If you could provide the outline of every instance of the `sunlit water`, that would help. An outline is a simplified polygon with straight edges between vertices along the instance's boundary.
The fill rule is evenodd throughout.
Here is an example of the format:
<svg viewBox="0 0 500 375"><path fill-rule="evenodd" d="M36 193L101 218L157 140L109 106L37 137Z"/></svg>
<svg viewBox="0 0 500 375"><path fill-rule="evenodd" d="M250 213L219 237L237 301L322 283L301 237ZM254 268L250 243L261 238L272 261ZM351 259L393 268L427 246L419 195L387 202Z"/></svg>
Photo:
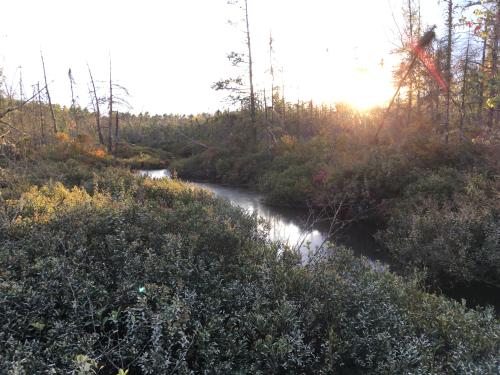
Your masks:
<svg viewBox="0 0 500 375"><path fill-rule="evenodd" d="M250 214L256 214L266 222L269 239L285 243L289 246L300 250L304 259L307 260L311 255L316 254L321 247L328 241L349 246L356 254L365 256L372 262L379 260L384 260L381 254L377 252L377 248L372 236L374 229L361 224L351 225L339 231L340 222L334 225L328 220L319 221L317 217L311 215L305 210L299 209L270 206L263 203L263 195L244 188L223 186L219 184L200 182L190 182L193 184L211 191L217 196L229 200L232 204L241 208ZM170 178L170 172L166 169L157 170L139 171L141 175L153 178ZM335 236L330 235L335 231Z"/></svg>
<svg viewBox="0 0 500 375"><path fill-rule="evenodd" d="M316 249L324 243L326 239L334 243L345 245L353 250L355 254L365 256L375 268L384 267L392 262L379 251L373 236L376 229L366 224L351 224L332 235L329 221L320 222L308 220L309 215L305 210L270 206L263 203L263 195L244 188L223 186L219 184L210 183L192 182L192 184L209 190L218 196L229 200L232 204L241 208L251 214L255 213L268 223L268 235L271 240L284 242L290 246L300 249L305 263L310 255L315 253ZM500 302L497 296L497 289L483 285L467 285L444 291L447 295L458 300L465 298L470 306L489 304L495 306L497 312L500 311ZM139 171L141 175L153 178L170 178L170 172L165 169L159 170Z"/></svg>
<svg viewBox="0 0 500 375"><path fill-rule="evenodd" d="M167 169L161 169L159 170L140 170L139 173L142 176L146 176L155 179L166 178L170 178L171 176L170 171Z"/></svg>

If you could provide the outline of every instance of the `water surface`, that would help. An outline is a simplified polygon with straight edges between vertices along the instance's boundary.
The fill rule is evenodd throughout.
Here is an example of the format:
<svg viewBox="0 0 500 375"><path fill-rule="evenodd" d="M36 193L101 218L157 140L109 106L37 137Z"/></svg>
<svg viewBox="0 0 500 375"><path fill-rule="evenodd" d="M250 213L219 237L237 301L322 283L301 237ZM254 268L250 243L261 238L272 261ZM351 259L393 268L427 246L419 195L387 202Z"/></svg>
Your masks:
<svg viewBox="0 0 500 375"><path fill-rule="evenodd" d="M373 262L377 260L386 261L385 257L378 250L373 235L376 229L372 226L358 223L347 225L339 221L334 222L326 217L322 217L307 210L302 209L270 206L264 203L264 198L262 194L240 187L224 186L220 184L203 182L190 182L195 185L213 192L217 196L229 200L232 204L241 208L250 214L256 214L267 223L268 235L271 240L284 242L289 246L300 250L305 261L312 254L316 253L327 240L339 244L348 246L358 255L363 255ZM167 169L158 170L140 171L141 175L153 178L169 178L170 174Z"/></svg>
<svg viewBox="0 0 500 375"><path fill-rule="evenodd" d="M227 199L234 205L239 207L251 214L255 213L268 223L268 235L271 240L282 241L301 251L304 261L322 245L327 240L331 242L349 247L355 254L365 256L374 267L379 267L376 261L380 261L382 266L387 266L391 264L390 259L379 251L373 236L377 229L374 225L363 223L354 223L343 226L341 222L334 223L326 218L320 218L316 215L311 216L307 210L266 205L261 194L244 188L225 186L216 183L190 182L199 187L204 188L212 192L217 196ZM471 307L478 306L493 305L498 313L500 309L500 300L497 296L499 290L489 285L461 285L451 289L442 291L446 295L459 301L463 298L467 300L467 305ZM141 175L153 178L170 178L170 172L166 169L159 170L139 171Z"/></svg>

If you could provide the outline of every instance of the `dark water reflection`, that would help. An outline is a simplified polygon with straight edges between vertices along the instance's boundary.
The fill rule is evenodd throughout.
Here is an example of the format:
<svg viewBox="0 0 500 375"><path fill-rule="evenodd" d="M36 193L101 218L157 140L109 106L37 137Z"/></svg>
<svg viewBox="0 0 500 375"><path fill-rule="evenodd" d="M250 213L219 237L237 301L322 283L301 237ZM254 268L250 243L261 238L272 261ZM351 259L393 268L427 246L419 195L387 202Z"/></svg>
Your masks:
<svg viewBox="0 0 500 375"><path fill-rule="evenodd" d="M372 226L365 224L351 224L340 230L341 222L335 224L332 229L330 220L324 218L321 222L316 215L312 215L306 210L293 208L269 206L263 203L263 195L244 188L224 186L219 184L200 182L190 182L193 184L211 191L217 196L227 199L234 205L239 207L251 214L256 214L267 223L269 238L274 241L280 241L300 250L305 260L321 246L327 239L332 242L350 247L356 254L365 256L374 264L376 260L387 261L378 251L373 235L376 229ZM165 169L161 170L140 171L141 175L157 178L171 177L169 171ZM333 231L335 231L335 236L329 236Z"/></svg>
<svg viewBox="0 0 500 375"><path fill-rule="evenodd" d="M244 188L223 186L219 184L199 182L190 182L193 184L211 191L216 195L227 199L234 205L240 207L251 214L255 213L266 221L269 227L269 239L286 242L289 246L299 248L306 262L309 254L324 243L325 239L337 244L344 245L352 249L355 254L365 256L375 266L379 264L375 261L380 261L381 266L391 265L391 268L395 268L388 257L379 251L373 235L378 230L374 224L360 223L350 224L338 231L333 236L329 236L331 221L311 222L308 211L300 209L270 206L263 203L263 195ZM480 285L464 285L441 291L446 295L459 301L463 298L467 300L467 305L471 307L479 305L493 305L498 313L500 309L500 301L497 288ZM160 170L140 171L141 175L153 178L170 178L170 172L165 169Z"/></svg>
<svg viewBox="0 0 500 375"><path fill-rule="evenodd" d="M332 227L332 220L327 218L321 218L304 209L271 206L263 203L263 195L244 188L223 186L212 183L195 183L196 185L207 189L213 192L218 196L228 199L232 204L242 208L247 212L251 214L255 213L269 224L268 232L270 240L286 242L289 246L300 249L305 259L310 252L315 253L318 248L324 244L326 240L339 244L346 245L359 255L363 255L373 262L377 260L385 260L378 251L373 235L375 228L364 224L352 224L343 228L341 222L334 223Z"/></svg>
<svg viewBox="0 0 500 375"><path fill-rule="evenodd" d="M347 246L357 255L365 256L374 267L389 266L396 272L401 273L384 253L380 252L373 236L377 230L376 225L364 223L352 223L329 237L331 220L312 223L307 212L300 209L277 207L267 205L263 203L263 196L243 188L229 187L211 183L194 183L213 192L218 196L228 199L231 203L244 209L251 214L255 212L269 223L269 239L284 241L289 245L300 249L304 260L307 261L308 255L322 245L326 239L334 243ZM442 293L458 301L465 299L469 307L491 305L495 306L496 312L500 311L500 300L498 296L498 289L491 286L476 284L457 286L439 291L434 289L434 292ZM381 262L380 266L376 261Z"/></svg>

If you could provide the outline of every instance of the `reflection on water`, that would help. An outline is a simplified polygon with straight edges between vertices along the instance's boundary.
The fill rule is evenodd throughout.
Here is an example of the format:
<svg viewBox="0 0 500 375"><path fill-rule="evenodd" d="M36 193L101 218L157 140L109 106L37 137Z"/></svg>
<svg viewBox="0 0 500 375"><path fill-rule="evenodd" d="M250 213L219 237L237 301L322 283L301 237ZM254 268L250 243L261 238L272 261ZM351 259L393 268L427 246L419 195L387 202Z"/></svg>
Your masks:
<svg viewBox="0 0 500 375"><path fill-rule="evenodd" d="M307 211L293 208L275 207L264 204L262 195L244 188L223 186L218 184L194 182L193 184L211 191L216 195L229 200L232 204L241 208L251 214L256 214L266 222L268 227L269 238L274 241L282 241L291 247L299 249L306 259L309 252L314 253L318 247L322 245L331 231L330 224L327 220L322 222L314 222L309 216ZM385 260L378 252L372 235L376 229L363 225L357 224L349 226L336 234L335 238L329 238L330 241L346 245L359 255L363 255L372 261L379 260ZM169 178L170 174L167 169L158 170L140 171L141 175L153 178Z"/></svg>
<svg viewBox="0 0 500 375"><path fill-rule="evenodd" d="M287 243L289 246L301 249L302 253L306 253L308 247L313 250L320 246L325 241L325 235L317 227L308 225L307 218L304 211L299 211L291 209L273 207L264 204L262 195L243 188L222 186L217 184L209 183L195 183L196 185L207 189L213 192L218 196L228 199L231 203L243 209L250 214L255 214L264 219L268 226L269 238L274 241L281 241Z"/></svg>
<svg viewBox="0 0 500 375"><path fill-rule="evenodd" d="M324 242L330 230L330 223L326 221L308 224L308 215L306 211L298 209L268 206L263 203L263 195L243 188L229 187L211 183L192 183L211 191L218 196L228 199L232 204L240 207L251 214L255 213L268 223L269 239L286 242L290 246L300 248L304 260L307 260L308 246L313 251ZM373 225L355 223L345 227L329 240L336 243L345 245L353 250L358 255L362 255L368 258L374 267L379 267L375 260L382 261L382 267L391 263L378 249L372 235L377 231ZM462 286L446 291L448 295L458 300L466 298L469 306L484 305L490 304L495 306L497 312L500 311L500 302L497 296L497 289L480 285ZM153 178L171 178L168 169L159 170L140 171L141 175Z"/></svg>
<svg viewBox="0 0 500 375"><path fill-rule="evenodd" d="M167 169L162 169L158 170L140 170L138 173L142 176L146 176L154 179L169 178L171 177L170 171Z"/></svg>

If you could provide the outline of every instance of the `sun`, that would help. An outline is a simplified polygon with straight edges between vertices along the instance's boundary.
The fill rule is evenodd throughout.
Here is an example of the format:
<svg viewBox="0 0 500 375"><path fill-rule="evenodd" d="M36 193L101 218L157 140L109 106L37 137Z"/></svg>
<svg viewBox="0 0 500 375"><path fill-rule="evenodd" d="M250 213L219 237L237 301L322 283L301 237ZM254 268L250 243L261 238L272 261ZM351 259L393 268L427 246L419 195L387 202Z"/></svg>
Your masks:
<svg viewBox="0 0 500 375"><path fill-rule="evenodd" d="M393 80L390 69L383 68L376 63L371 66L351 66L343 67L333 71L319 73L321 79L314 80L309 87L311 93L311 97L318 103L328 104L341 103L345 103L361 111L365 111L375 107L383 107L388 103L394 92Z"/></svg>
<svg viewBox="0 0 500 375"><path fill-rule="evenodd" d="M383 106L388 102L394 89L391 78L386 75L383 71L371 68L357 68L350 71L350 74L346 74L342 80L342 91L340 94L341 100L360 110L367 110L374 107Z"/></svg>

